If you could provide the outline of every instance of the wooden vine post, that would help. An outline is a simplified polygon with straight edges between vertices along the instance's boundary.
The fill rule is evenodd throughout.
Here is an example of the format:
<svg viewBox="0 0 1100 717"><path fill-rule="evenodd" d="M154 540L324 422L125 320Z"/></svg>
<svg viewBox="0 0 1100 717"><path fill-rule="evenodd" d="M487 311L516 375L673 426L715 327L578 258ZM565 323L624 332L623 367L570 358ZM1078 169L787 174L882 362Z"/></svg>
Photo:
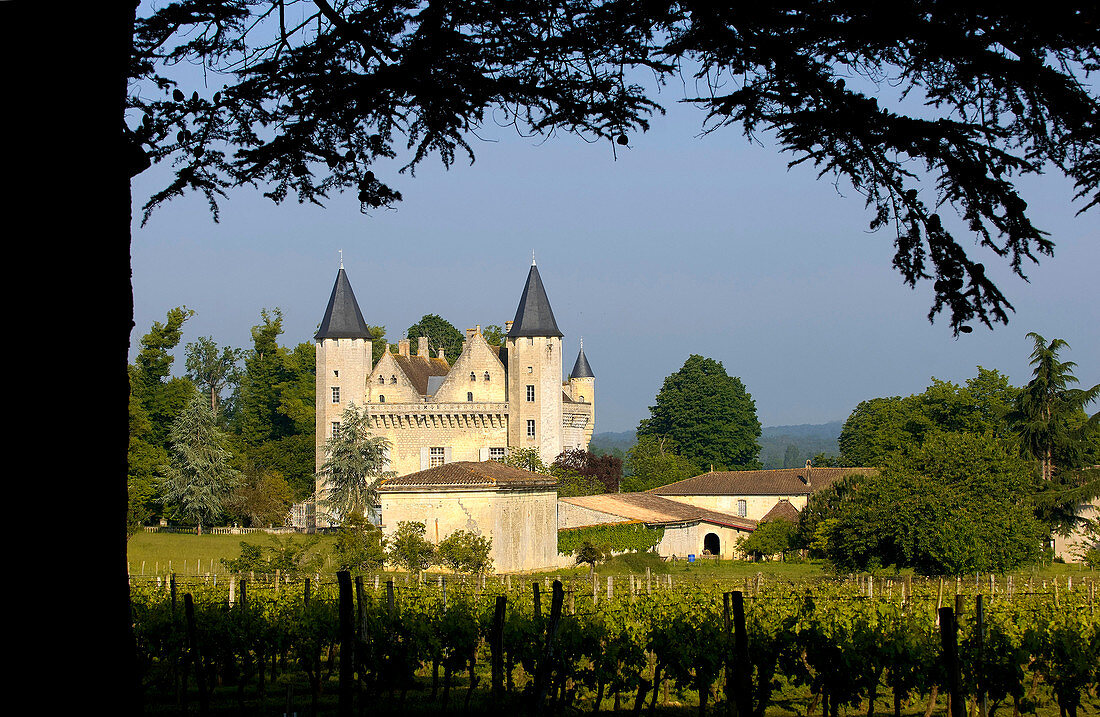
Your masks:
<svg viewBox="0 0 1100 717"><path fill-rule="evenodd" d="M945 607L938 610L944 664L949 695L950 717L965 717L964 697L962 693L960 667L958 657L957 628L955 611L949 607Z"/></svg>
<svg viewBox="0 0 1100 717"><path fill-rule="evenodd" d="M505 615L507 600L507 596L497 596L495 604L494 616L490 638L490 645L492 665L492 682L491 687L494 698L499 699L503 697L504 687L503 642Z"/></svg>
<svg viewBox="0 0 1100 717"><path fill-rule="evenodd" d="M338 606L340 643L339 664L338 711L339 717L351 717L352 713L354 674L354 606L350 571L342 570L337 572L339 600Z"/></svg>

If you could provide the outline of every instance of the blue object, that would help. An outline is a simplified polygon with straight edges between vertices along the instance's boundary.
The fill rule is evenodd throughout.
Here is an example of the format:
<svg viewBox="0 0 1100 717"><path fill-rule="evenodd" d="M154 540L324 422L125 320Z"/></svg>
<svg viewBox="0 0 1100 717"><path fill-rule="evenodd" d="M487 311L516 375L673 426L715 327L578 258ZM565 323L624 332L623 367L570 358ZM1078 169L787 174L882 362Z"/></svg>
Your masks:
<svg viewBox="0 0 1100 717"><path fill-rule="evenodd" d="M695 562L695 557L697 557L693 554L689 554L688 557L688 562Z"/></svg>

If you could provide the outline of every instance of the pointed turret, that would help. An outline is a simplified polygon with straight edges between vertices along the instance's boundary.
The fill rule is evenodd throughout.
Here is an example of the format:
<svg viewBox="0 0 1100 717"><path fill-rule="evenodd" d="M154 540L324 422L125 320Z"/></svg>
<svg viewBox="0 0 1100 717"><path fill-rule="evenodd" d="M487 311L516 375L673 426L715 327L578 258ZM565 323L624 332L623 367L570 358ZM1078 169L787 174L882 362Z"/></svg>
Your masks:
<svg viewBox="0 0 1100 717"><path fill-rule="evenodd" d="M570 379L583 378L594 378L594 374L588 362L583 349L583 341L582 341L578 356L569 377Z"/></svg>
<svg viewBox="0 0 1100 717"><path fill-rule="evenodd" d="M314 340L352 338L371 339L372 336L362 315L346 273L341 265L333 288L328 305Z"/></svg>
<svg viewBox="0 0 1100 717"><path fill-rule="evenodd" d="M533 262L508 336L512 338L521 337L563 337L558 327L537 267Z"/></svg>

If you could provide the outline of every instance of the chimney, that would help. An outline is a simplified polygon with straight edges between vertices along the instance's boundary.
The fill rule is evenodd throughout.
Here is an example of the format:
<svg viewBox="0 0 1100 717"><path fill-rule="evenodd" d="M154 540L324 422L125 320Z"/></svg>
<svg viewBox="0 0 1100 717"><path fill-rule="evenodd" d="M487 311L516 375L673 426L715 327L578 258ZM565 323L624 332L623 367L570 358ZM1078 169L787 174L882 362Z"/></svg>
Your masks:
<svg viewBox="0 0 1100 717"><path fill-rule="evenodd" d="M469 342L474 336L478 329L474 328L467 328L466 331L466 341Z"/></svg>
<svg viewBox="0 0 1100 717"><path fill-rule="evenodd" d="M419 357L428 358L428 338L423 336L418 337L418 347L417 356Z"/></svg>
<svg viewBox="0 0 1100 717"><path fill-rule="evenodd" d="M476 325L475 326L475 332L477 333L481 333L481 326L482 325L478 324Z"/></svg>
<svg viewBox="0 0 1100 717"><path fill-rule="evenodd" d="M811 484L812 463L810 459L807 459L805 469L805 476L804 480L808 488Z"/></svg>
<svg viewBox="0 0 1100 717"><path fill-rule="evenodd" d="M437 358L441 359L446 360L445 351L443 347L440 347L437 351Z"/></svg>
<svg viewBox="0 0 1100 717"><path fill-rule="evenodd" d="M409 339L405 338L398 341L398 354L404 356L408 357L410 354L410 343Z"/></svg>

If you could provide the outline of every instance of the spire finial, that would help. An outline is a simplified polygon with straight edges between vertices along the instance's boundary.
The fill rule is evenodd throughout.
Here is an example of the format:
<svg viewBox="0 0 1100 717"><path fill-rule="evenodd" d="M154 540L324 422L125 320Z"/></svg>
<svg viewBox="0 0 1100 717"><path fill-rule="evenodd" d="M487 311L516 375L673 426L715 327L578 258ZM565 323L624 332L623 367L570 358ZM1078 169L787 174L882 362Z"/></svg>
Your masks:
<svg viewBox="0 0 1100 717"><path fill-rule="evenodd" d="M535 252L536 251L532 250L532 266L534 266L536 265L535 256Z"/></svg>
<svg viewBox="0 0 1100 717"><path fill-rule="evenodd" d="M582 352L583 350L583 337L584 336L580 337L580 345L579 347Z"/></svg>
<svg viewBox="0 0 1100 717"><path fill-rule="evenodd" d="M339 251L339 268L343 270L343 253L342 249L340 250Z"/></svg>

